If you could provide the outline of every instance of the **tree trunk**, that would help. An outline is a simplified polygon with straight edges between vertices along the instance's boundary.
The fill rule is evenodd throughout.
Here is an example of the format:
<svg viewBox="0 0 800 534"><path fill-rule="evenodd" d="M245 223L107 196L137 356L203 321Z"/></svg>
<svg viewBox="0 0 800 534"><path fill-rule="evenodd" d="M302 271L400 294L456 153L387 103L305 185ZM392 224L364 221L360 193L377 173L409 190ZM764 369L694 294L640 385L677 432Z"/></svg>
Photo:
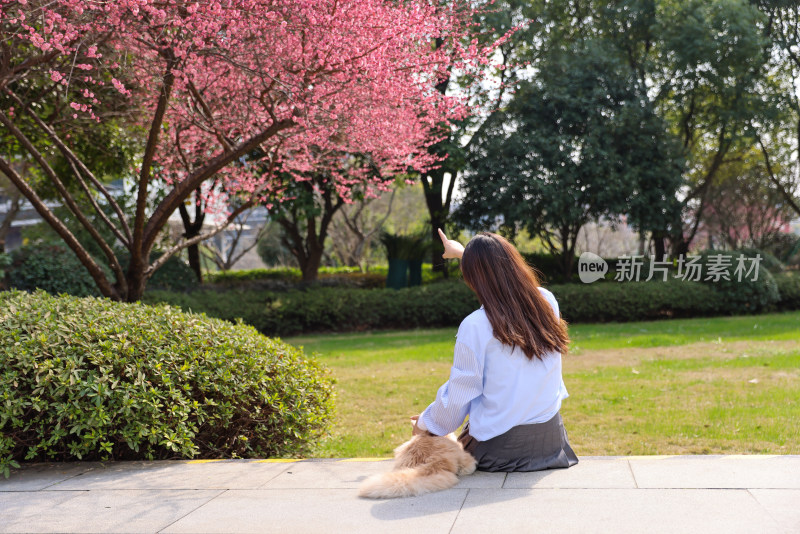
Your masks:
<svg viewBox="0 0 800 534"><path fill-rule="evenodd" d="M302 260L299 258L302 275L302 281L305 283L315 282L318 278L318 273L323 255L323 247L316 243L308 243L308 253Z"/></svg>
<svg viewBox="0 0 800 534"><path fill-rule="evenodd" d="M202 192L198 189L195 193L195 218L192 220L184 203L179 205L179 211L184 228L184 232L183 236L187 239L195 237L201 233L203 227L205 216L202 204ZM199 244L194 244L187 247L189 265L197 278L198 282L202 284L203 280L202 269L199 248Z"/></svg>
<svg viewBox="0 0 800 534"><path fill-rule="evenodd" d="M444 249L438 234L438 228L443 229L448 217L447 208L448 203L442 199L442 194L445 170L441 167L434 170L426 176L422 176L424 194L430 217L431 223L431 236L433 244L431 248L431 258L432 268L434 272L442 272L445 278L449 275L446 266L446 262L442 257Z"/></svg>
<svg viewBox="0 0 800 534"><path fill-rule="evenodd" d="M446 221L441 219L436 219L432 217L431 224L432 253L431 254L432 270L435 272L442 272L446 279L449 275L448 270L446 265L446 261L443 257L444 249L441 243L441 239L438 233L439 227L443 229Z"/></svg>
<svg viewBox="0 0 800 534"><path fill-rule="evenodd" d="M10 207L3 220L0 224L0 253L5 252L5 241L13 222L21 208L21 194L18 190L14 189L14 192L9 195L10 203Z"/></svg>
<svg viewBox="0 0 800 534"><path fill-rule="evenodd" d="M654 255L656 261L663 261L666 252L665 235L660 232L653 232L652 237L654 245Z"/></svg>
<svg viewBox="0 0 800 534"><path fill-rule="evenodd" d="M143 261L143 258L149 258L149 251L145 255L132 255L126 276L127 287L127 291L122 300L133 303L139 301L143 295L148 277L144 274L148 266L148 261Z"/></svg>
<svg viewBox="0 0 800 534"><path fill-rule="evenodd" d="M201 261L199 249L199 244L194 244L187 247L188 260L190 269L194 272L200 284L203 284L203 279ZM195 234L191 236L185 236L188 238L193 237L200 234Z"/></svg>

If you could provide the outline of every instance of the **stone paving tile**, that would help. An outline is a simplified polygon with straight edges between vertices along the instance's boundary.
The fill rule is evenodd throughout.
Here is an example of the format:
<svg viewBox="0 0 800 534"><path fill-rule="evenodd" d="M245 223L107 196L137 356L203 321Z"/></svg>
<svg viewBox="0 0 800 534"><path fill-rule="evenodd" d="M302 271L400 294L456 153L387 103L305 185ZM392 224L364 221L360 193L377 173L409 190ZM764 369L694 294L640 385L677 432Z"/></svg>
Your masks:
<svg viewBox="0 0 800 534"><path fill-rule="evenodd" d="M467 493L474 490L449 490L413 498L376 501L357 498L355 489L294 489L266 490L230 490L168 527L163 532L168 534L191 533L282 533L313 534L319 533L380 534L446 533L450 530Z"/></svg>
<svg viewBox="0 0 800 534"><path fill-rule="evenodd" d="M358 488L366 478L373 475L391 471L393 464L392 459L373 462L351 462L347 461L315 462L303 462L295 464L263 486L262 489L270 489L349 488ZM478 488L501 488L505 477L505 473L496 473L476 472L471 475L459 477L459 483L454 487L459 489Z"/></svg>
<svg viewBox="0 0 800 534"><path fill-rule="evenodd" d="M0 475L0 492L7 491L35 491L44 489L52 485L97 468L101 468L102 464L91 462L77 462L73 463L49 463L25 465L19 469L13 469L7 479Z"/></svg>
<svg viewBox="0 0 800 534"><path fill-rule="evenodd" d="M227 460L216 462L169 461L147 462L116 462L106 464L104 468L92 470L54 485L48 488L54 490L143 489L254 489L262 486L294 464L288 463L266 463L244 460Z"/></svg>
<svg viewBox="0 0 800 534"><path fill-rule="evenodd" d="M509 473L503 486L505 488L519 489L542 488L637 488L627 460L605 461L580 460L578 464L566 469L555 469L543 471L524 473Z"/></svg>
<svg viewBox="0 0 800 534"><path fill-rule="evenodd" d="M20 494L28 498L40 499L35 506L30 503L23 505L20 513L3 513L4 519L0 524L0 532L46 533L50 532L69 533L129 533L158 532L219 495L223 490L183 490L179 491L129 490L103 490L99 491L48 491ZM4 496L0 494L0 503Z"/></svg>
<svg viewBox="0 0 800 534"><path fill-rule="evenodd" d="M508 532L651 532L800 533L800 456L708 456L654 457L582 457L579 464L569 469L530 473L477 473L464 477L454 489L409 499L374 501L357 498L357 488L366 476L392 469L392 461L317 459L290 463L252 460L181 462L111 462L103 464L63 464L33 465L14 471L10 479L0 479L0 532L157 532L165 528L167 532L401 532L405 534L467 532L503 529Z"/></svg>
<svg viewBox="0 0 800 534"><path fill-rule="evenodd" d="M800 533L800 490L751 489L750 492L757 500L770 514L787 533Z"/></svg>
<svg viewBox="0 0 800 534"><path fill-rule="evenodd" d="M721 534L770 534L783 532L778 524L746 490L662 490L620 489L544 489L522 490L503 489L499 490L471 490L451 532L455 534L484 533L500 529L504 532L593 533L635 534L684 533Z"/></svg>
<svg viewBox="0 0 800 534"><path fill-rule="evenodd" d="M371 475L391 470L393 464L391 460L383 460L374 462L353 462L337 461L315 462L303 462L292 464L283 472L262 486L261 489L304 489L319 488L323 489L346 488L358 488L365 478Z"/></svg>
<svg viewBox="0 0 800 534"><path fill-rule="evenodd" d="M22 525L27 525L29 518L36 517L46 510L50 510L67 501L86 492L78 491L66 492L38 491L29 491L7 492L0 492L0 532L6 533L26 531Z"/></svg>
<svg viewBox="0 0 800 534"><path fill-rule="evenodd" d="M639 488L738 488L795 489L800 489L800 456L754 456L723 456L699 457L685 456L654 460L643 457L628 460Z"/></svg>

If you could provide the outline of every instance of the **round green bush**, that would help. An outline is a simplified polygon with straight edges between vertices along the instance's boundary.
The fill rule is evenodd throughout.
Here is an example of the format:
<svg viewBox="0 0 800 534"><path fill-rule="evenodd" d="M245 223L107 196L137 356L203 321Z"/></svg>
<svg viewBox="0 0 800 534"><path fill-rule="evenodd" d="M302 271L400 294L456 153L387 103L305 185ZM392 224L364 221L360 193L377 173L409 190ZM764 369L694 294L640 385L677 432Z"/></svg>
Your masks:
<svg viewBox="0 0 800 534"><path fill-rule="evenodd" d="M709 250L702 253L700 262L703 266L703 282L725 297L725 309L720 311L726 314L732 315L761 312L766 310L773 309L780 299L780 294L774 277L764 265L760 263L756 276L755 271L748 274L748 269L752 266L748 258L755 257L741 251L723 251ZM718 270L725 275L709 278L710 270L713 265L725 266ZM744 271L737 274L740 258L744 254Z"/></svg>
<svg viewBox="0 0 800 534"><path fill-rule="evenodd" d="M173 308L117 303L98 298L53 297L41 291L33 293L0 292L0 471L21 460L109 460L294 456L305 453L316 438L325 430L332 415L332 380L325 369L292 346L262 336L251 327L181 312Z"/></svg>
<svg viewBox="0 0 800 534"><path fill-rule="evenodd" d="M94 281L86 269L71 250L62 245L34 245L20 248L11 253L12 261L7 273L9 287L30 291L38 288L53 294L65 293L77 296L99 296L99 292Z"/></svg>

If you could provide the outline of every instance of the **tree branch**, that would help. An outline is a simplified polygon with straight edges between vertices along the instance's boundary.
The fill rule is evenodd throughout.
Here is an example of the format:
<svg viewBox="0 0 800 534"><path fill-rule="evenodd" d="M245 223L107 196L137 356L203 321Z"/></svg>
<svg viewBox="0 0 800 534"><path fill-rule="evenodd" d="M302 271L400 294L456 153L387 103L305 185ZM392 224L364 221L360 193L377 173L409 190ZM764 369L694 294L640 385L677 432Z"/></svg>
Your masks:
<svg viewBox="0 0 800 534"><path fill-rule="evenodd" d="M758 141L764 160L770 182L775 186L786 201L797 214L800 215L800 206L789 192L788 192L775 175L769 156L767 149L762 140L760 134L758 137Z"/></svg>
<svg viewBox="0 0 800 534"><path fill-rule="evenodd" d="M99 246L108 259L111 266L118 278L117 282L124 283L124 276L119 277L122 272L121 268L113 251L96 229L83 213L63 183L41 154L23 132L19 130L13 122L0 110L0 122L11 132L21 145L36 161L56 188L70 210ZM98 274L108 283L103 272L99 269ZM24 190L15 182L18 188L24 194ZM81 245L80 250L88 255ZM73 248L77 254L78 249Z"/></svg>
<svg viewBox="0 0 800 534"><path fill-rule="evenodd" d="M180 240L177 244L166 251L152 264L146 270L145 275L148 277L164 264L171 256L183 249L211 238L225 229L236 217L255 203L255 197L232 212L223 223L215 227L208 232L199 234L191 238Z"/></svg>
<svg viewBox="0 0 800 534"><path fill-rule="evenodd" d="M159 135L163 122L174 81L174 74L172 70L172 60L170 60L166 71L146 143L139 178L139 186L137 198L131 254L131 261L140 260L148 256L149 247L143 247L143 242L147 241L144 217L147 203L148 191L152 163L157 149ZM175 208L170 211L171 215Z"/></svg>
<svg viewBox="0 0 800 534"><path fill-rule="evenodd" d="M114 197L77 156L70 148L66 146L54 130L48 125L34 112L14 93L8 89L4 91L24 110L29 114L40 128L46 133L68 161L101 218L123 244L130 247L131 232L121 208ZM85 182L81 177L81 173L85 174L96 188L101 192L117 215L120 221L124 235L118 229L97 206Z"/></svg>
<svg viewBox="0 0 800 534"><path fill-rule="evenodd" d="M111 298L119 297L118 293L111 285L100 267L83 247L77 239L63 223L46 205L42 200L23 178L19 176L4 158L0 156L0 169L34 207L39 214L54 230L75 253L79 260L87 269L104 296ZM0 117L6 116L0 112Z"/></svg>
<svg viewBox="0 0 800 534"><path fill-rule="evenodd" d="M272 124L260 133L239 144L231 152L224 152L213 158L203 167L197 170L177 185L173 189L155 209L144 230L144 247L148 249L153 245L158 233L179 204L188 196L189 192L197 188L206 180L233 161L251 152L264 142L281 131L295 125L294 121L286 119Z"/></svg>

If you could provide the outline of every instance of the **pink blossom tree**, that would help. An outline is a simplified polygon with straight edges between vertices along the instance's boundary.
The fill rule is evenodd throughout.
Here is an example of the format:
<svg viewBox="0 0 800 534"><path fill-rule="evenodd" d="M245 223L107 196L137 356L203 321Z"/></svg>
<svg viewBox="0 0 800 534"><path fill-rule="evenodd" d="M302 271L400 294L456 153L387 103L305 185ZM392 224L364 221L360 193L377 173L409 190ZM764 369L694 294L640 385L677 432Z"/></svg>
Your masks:
<svg viewBox="0 0 800 534"><path fill-rule="evenodd" d="M208 238L256 202L279 197L285 180L273 180L276 171L302 181L323 167L343 199L354 184L368 185L373 176L428 169L438 163L427 151L437 127L468 113L463 102L434 88L451 69L466 69L487 59L491 47L461 46L471 13L467 3L443 4L421 0L117 0L108 3L85 0L0 0L0 124L22 149L14 154L0 153L0 169L78 256L105 296L118 300L138 301L149 278L173 253ZM142 133L140 155L130 178L135 185L134 213L127 214L97 174L71 146L69 131L92 128L118 114L120 99L133 114ZM156 240L171 214L194 194L213 206L223 194L238 196L223 225L183 240L150 262ZM65 224L47 207L36 186L16 171L15 159L35 164L64 204L98 244L113 275L109 277ZM368 154L381 173L337 172L337 154ZM56 154L70 163L68 176L55 170L51 161ZM100 220L115 237L105 239L93 221ZM130 253L128 265L119 260L117 246ZM153 206L154 191L161 193Z"/></svg>

